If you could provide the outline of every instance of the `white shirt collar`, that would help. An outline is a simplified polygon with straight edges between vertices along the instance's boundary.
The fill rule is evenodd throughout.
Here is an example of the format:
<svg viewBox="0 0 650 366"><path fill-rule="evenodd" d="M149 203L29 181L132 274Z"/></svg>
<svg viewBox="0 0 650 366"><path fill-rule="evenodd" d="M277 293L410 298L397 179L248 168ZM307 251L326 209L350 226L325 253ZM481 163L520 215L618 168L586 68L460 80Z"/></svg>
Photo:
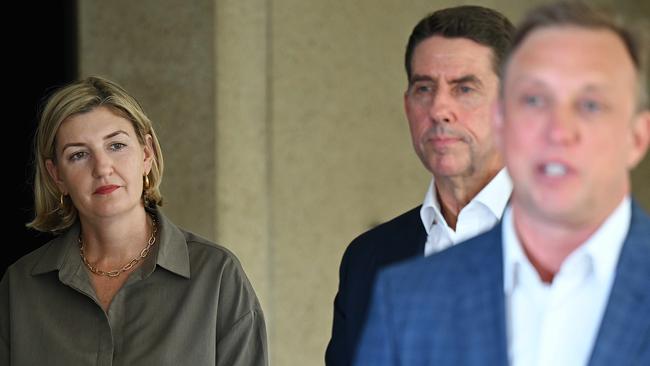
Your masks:
<svg viewBox="0 0 650 366"><path fill-rule="evenodd" d="M621 250L629 229L631 218L631 202L630 197L626 196L617 207L590 238L566 258L560 269L574 257L586 255L592 261L594 274L597 280L604 284L611 284L614 278L616 267ZM506 294L511 294L517 284L517 278L522 267L526 266L532 269L532 265L524 253L515 230L512 215L512 210L510 206L505 211L502 223L504 270L504 289Z"/></svg>
<svg viewBox="0 0 650 366"><path fill-rule="evenodd" d="M512 191L512 184L509 175L504 167L470 202L468 206L473 202L480 203L489 209L497 219L501 218ZM440 205L438 201L435 186L434 178L432 178L427 192L424 199L420 212L421 220L428 235L434 222L442 222L447 226L446 222L441 212Z"/></svg>

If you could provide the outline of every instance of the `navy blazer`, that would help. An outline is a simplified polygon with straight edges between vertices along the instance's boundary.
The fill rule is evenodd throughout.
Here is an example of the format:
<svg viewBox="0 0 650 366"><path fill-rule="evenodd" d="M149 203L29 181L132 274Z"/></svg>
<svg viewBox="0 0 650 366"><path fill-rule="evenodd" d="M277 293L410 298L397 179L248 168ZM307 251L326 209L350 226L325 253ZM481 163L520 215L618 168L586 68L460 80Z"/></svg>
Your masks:
<svg viewBox="0 0 650 366"><path fill-rule="evenodd" d="M367 315L372 289L376 275L380 268L410 258L424 255L424 247L427 237L420 215L421 205L362 234L351 242L344 254L340 266L340 275L338 292L334 301L334 312L332 336L327 348L325 359L327 365L334 366L346 366L351 365L353 358Z"/></svg>
<svg viewBox="0 0 650 366"><path fill-rule="evenodd" d="M508 365L504 296L501 224L490 231L432 256L411 261L382 270L378 276L368 320L359 348L355 364L376 366L393 365ZM611 292L588 365L650 365L650 218L633 202L630 228L622 248Z"/></svg>

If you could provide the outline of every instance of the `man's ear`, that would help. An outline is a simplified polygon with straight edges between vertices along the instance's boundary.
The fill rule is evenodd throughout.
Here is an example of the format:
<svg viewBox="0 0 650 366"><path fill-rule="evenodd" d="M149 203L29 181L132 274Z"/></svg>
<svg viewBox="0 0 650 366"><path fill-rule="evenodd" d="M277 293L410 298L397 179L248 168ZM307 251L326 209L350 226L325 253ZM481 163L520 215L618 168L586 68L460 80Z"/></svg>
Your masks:
<svg viewBox="0 0 650 366"><path fill-rule="evenodd" d="M503 144L505 128L504 111L504 105L502 99L498 98L492 105L492 114L493 134L497 148L503 152Z"/></svg>
<svg viewBox="0 0 650 366"><path fill-rule="evenodd" d="M407 116L409 115L408 100L408 89L404 92L403 97L403 106L406 117Z"/></svg>
<svg viewBox="0 0 650 366"><path fill-rule="evenodd" d="M639 113L634 117L630 131L630 136L631 140L629 144L630 148L628 159L628 169L631 170L643 159L648 149L650 142L650 110L646 110Z"/></svg>
<svg viewBox="0 0 650 366"><path fill-rule="evenodd" d="M60 177L60 173L57 166L52 160L53 159L46 159L45 164L46 168L49 175L55 183L59 189L62 194L65 195L67 194L67 189L66 191L65 185L63 181Z"/></svg>

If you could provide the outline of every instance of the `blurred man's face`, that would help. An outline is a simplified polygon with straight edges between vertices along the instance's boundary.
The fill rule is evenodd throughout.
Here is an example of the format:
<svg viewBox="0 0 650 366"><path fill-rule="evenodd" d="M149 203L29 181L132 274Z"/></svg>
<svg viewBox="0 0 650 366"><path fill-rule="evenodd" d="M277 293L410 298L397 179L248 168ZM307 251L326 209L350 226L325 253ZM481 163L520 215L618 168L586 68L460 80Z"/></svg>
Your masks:
<svg viewBox="0 0 650 366"><path fill-rule="evenodd" d="M416 47L411 61L412 75L404 99L405 108L415 151L426 168L438 179L445 177L484 177L488 171L494 173L501 168L502 162L494 141L491 109L496 101L498 93L498 78L492 67L492 50L469 39L434 36L423 41Z"/></svg>
<svg viewBox="0 0 650 366"><path fill-rule="evenodd" d="M636 75L633 63L621 39L609 30L584 28L569 26L555 26L534 30L512 55L504 76L504 99L501 105L503 119L498 125L507 168L513 180L513 204L527 213L566 224L598 224L614 209L629 190L629 171L643 156L647 147L648 123L647 114L636 113Z"/></svg>

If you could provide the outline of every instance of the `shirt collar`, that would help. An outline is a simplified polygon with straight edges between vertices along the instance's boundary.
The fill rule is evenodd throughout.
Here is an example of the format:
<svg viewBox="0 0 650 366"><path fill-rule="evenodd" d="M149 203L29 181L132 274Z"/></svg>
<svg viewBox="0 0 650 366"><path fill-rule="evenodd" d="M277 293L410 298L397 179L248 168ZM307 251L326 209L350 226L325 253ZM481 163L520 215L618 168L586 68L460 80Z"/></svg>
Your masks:
<svg viewBox="0 0 650 366"><path fill-rule="evenodd" d="M186 239L184 233L174 224L158 209L151 211L154 212L158 220L160 233L159 237L160 241L160 245L157 253L156 264L178 275L188 278L190 278L190 266L188 248Z"/></svg>
<svg viewBox="0 0 650 366"><path fill-rule="evenodd" d="M627 195L599 228L583 245L583 246L594 262L595 273L598 279L603 281L610 280L614 273L617 265L621 250L629 230L631 219L631 199Z"/></svg>
<svg viewBox="0 0 650 366"><path fill-rule="evenodd" d="M619 256L630 226L631 216L631 198L627 195L596 231L577 249L567 257L563 265L575 256L586 255L591 259L595 276L600 283L612 283ZM511 294L517 284L517 279L522 266L532 266L524 253L514 227L511 207L507 207L502 223L504 267L504 289L506 294Z"/></svg>
<svg viewBox="0 0 650 366"><path fill-rule="evenodd" d="M157 217L159 230L158 238L159 242L155 247L156 261L146 261L141 268L143 277L150 275L157 265L186 278L190 278L190 271L189 256L185 236L181 230L175 225L157 208L150 211ZM80 227L78 221L66 231L49 243L42 256L36 263L31 273L37 275L53 271L60 271L60 278L63 273L76 272L82 263L79 253L78 242Z"/></svg>
<svg viewBox="0 0 650 366"><path fill-rule="evenodd" d="M489 209L496 218L501 218L502 216L512 191L512 184L506 169L502 168L497 175L467 204L477 203L481 204ZM421 220L428 234L434 222L446 222L441 212L440 204L437 198L434 178L432 178L423 202L420 212Z"/></svg>
<svg viewBox="0 0 650 366"><path fill-rule="evenodd" d="M75 222L69 229L53 239L47 244L41 257L35 264L30 274L37 275L69 267L71 263L80 265L81 261L78 244L78 239L80 230L79 223Z"/></svg>
<svg viewBox="0 0 650 366"><path fill-rule="evenodd" d="M512 216L512 210L511 206L508 206L505 211L502 222L503 253L504 261L504 290L506 294L511 294L517 282L517 278L519 274L520 267L526 263L529 263L527 258L524 254L520 243L515 232Z"/></svg>

